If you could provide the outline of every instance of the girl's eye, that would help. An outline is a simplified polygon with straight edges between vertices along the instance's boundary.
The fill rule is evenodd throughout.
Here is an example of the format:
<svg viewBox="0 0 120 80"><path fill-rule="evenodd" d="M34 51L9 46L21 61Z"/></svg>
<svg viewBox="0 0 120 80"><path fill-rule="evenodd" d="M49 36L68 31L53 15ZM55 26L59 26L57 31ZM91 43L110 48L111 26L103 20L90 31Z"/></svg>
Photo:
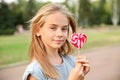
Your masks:
<svg viewBox="0 0 120 80"><path fill-rule="evenodd" d="M69 29L67 28L62 28L63 31L67 31Z"/></svg>
<svg viewBox="0 0 120 80"><path fill-rule="evenodd" d="M56 27L51 27L52 30L56 30Z"/></svg>

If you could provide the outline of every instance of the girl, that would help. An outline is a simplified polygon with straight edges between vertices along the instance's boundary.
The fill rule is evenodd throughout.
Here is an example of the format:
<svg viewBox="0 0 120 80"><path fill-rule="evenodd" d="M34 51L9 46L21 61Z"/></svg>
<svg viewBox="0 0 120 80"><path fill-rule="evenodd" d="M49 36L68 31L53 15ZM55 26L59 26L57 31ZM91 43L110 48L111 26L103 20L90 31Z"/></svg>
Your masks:
<svg viewBox="0 0 120 80"><path fill-rule="evenodd" d="M76 32L76 22L74 18L73 18L71 14L66 8L66 7L59 4L53 3L49 3L41 8L37 13L31 20L31 24L30 25L32 29L32 39L29 51L30 58L31 62L28 66L23 76L23 80L84 80L84 76L89 72L90 68L89 64L85 57L78 56L76 60L75 59L75 58L69 55L72 50L72 48L70 44L67 39L70 29L70 27L73 33Z"/></svg>

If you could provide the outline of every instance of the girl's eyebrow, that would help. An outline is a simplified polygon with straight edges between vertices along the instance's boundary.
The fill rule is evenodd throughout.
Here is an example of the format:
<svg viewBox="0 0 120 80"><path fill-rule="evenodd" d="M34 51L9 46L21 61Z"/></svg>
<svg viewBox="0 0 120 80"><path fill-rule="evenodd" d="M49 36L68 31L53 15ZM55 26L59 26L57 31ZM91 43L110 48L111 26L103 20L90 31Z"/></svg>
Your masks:
<svg viewBox="0 0 120 80"><path fill-rule="evenodd" d="M67 24L65 25L61 26L63 27L68 27L70 25ZM54 24L49 24L54 26L58 26L60 25Z"/></svg>
<svg viewBox="0 0 120 80"><path fill-rule="evenodd" d="M49 25L58 26L57 24L56 24L51 24Z"/></svg>

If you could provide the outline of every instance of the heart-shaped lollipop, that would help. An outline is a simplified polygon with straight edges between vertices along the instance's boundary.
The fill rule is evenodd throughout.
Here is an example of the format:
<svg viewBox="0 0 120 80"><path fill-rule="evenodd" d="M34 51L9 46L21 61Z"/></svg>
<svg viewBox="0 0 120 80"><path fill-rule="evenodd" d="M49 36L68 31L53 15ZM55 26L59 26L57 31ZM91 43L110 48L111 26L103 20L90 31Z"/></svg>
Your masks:
<svg viewBox="0 0 120 80"><path fill-rule="evenodd" d="M81 49L79 48L83 47L84 43L87 41L87 37L84 33L80 33L80 34L75 33L71 35L70 43L74 45L76 48Z"/></svg>

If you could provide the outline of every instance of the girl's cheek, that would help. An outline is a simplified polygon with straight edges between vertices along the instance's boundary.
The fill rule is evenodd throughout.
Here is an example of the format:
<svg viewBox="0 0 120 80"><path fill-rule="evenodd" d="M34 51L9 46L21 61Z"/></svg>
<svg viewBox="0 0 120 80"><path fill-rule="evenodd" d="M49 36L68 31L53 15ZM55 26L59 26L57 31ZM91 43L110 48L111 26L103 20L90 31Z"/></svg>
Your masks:
<svg viewBox="0 0 120 80"><path fill-rule="evenodd" d="M68 36L68 33L67 32L64 34L65 38L69 37Z"/></svg>
<svg viewBox="0 0 120 80"><path fill-rule="evenodd" d="M64 35L68 36L68 31L67 31L63 33L66 34Z"/></svg>

